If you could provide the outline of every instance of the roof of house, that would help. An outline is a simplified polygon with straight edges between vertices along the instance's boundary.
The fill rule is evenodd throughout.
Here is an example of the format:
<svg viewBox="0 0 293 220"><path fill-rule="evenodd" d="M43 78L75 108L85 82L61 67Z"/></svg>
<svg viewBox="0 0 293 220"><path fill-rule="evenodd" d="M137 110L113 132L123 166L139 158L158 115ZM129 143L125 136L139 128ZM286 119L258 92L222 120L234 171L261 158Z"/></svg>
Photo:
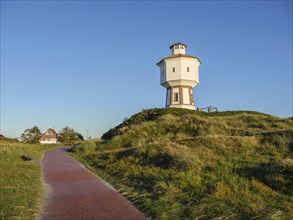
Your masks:
<svg viewBox="0 0 293 220"><path fill-rule="evenodd" d="M42 137L38 140L49 139L54 138L58 138L58 134L57 133L54 129L50 128L41 136ZM47 134L49 132L52 134Z"/></svg>
<svg viewBox="0 0 293 220"><path fill-rule="evenodd" d="M162 61L165 59L169 59L173 58L182 57L193 58L198 59L198 60L201 64L201 61L199 60L200 59L194 56L192 56L185 54L173 54L164 58L160 61L157 63L157 65Z"/></svg>

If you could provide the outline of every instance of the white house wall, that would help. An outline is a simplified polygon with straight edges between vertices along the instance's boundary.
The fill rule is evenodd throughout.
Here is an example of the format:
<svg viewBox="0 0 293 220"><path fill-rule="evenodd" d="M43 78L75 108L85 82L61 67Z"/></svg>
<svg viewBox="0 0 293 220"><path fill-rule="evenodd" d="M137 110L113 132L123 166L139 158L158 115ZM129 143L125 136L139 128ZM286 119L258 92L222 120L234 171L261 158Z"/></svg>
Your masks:
<svg viewBox="0 0 293 220"><path fill-rule="evenodd" d="M57 140L56 139L53 139L49 140L42 140L41 139L40 144L56 144L57 142Z"/></svg>

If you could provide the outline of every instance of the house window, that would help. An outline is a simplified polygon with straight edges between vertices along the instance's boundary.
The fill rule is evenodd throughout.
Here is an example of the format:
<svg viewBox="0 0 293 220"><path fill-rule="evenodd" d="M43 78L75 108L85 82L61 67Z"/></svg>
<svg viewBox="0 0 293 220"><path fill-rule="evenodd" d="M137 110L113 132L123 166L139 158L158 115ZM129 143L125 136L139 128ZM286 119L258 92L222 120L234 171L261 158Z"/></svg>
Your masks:
<svg viewBox="0 0 293 220"><path fill-rule="evenodd" d="M184 49L184 46L182 45L179 47L182 49Z"/></svg>
<svg viewBox="0 0 293 220"><path fill-rule="evenodd" d="M179 49L179 46L175 46L175 49Z"/></svg>
<svg viewBox="0 0 293 220"><path fill-rule="evenodd" d="M174 93L174 97L173 101L176 102L180 101L179 100L179 94L178 93Z"/></svg>
<svg viewBox="0 0 293 220"><path fill-rule="evenodd" d="M173 72L175 72L175 67L173 67Z"/></svg>
<svg viewBox="0 0 293 220"><path fill-rule="evenodd" d="M187 72L189 72L189 67L187 67Z"/></svg>

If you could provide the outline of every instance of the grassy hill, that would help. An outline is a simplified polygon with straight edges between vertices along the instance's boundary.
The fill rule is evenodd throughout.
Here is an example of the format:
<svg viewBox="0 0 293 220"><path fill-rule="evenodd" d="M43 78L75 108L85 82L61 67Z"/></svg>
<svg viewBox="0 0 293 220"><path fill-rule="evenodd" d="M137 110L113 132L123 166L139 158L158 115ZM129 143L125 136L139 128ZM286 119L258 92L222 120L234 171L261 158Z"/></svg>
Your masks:
<svg viewBox="0 0 293 220"><path fill-rule="evenodd" d="M293 207L292 174L293 160L292 156L293 144L293 119L283 119L262 113L243 111L235 111L208 113L188 110L171 108L172 109L155 109L145 110L133 116L121 124L105 133L102 137L105 141L83 143L77 144L74 148L72 154L92 170L112 184L124 195L130 199L135 205L147 215L155 219L292 219Z"/></svg>

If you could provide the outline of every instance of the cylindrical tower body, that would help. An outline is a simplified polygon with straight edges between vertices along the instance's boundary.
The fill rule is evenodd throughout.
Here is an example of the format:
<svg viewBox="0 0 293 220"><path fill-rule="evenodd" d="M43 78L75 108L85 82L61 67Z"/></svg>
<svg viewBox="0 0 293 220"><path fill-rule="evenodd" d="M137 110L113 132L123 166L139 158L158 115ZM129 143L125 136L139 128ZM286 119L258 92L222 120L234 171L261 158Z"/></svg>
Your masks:
<svg viewBox="0 0 293 220"><path fill-rule="evenodd" d="M170 46L172 53L170 56L164 58L156 64L160 67L160 81L161 85L167 88L166 101L166 107L175 107L182 108L195 109L193 94L193 89L199 82L198 69L201 62L197 57L191 56L186 54L187 45L180 43L176 43Z"/></svg>

